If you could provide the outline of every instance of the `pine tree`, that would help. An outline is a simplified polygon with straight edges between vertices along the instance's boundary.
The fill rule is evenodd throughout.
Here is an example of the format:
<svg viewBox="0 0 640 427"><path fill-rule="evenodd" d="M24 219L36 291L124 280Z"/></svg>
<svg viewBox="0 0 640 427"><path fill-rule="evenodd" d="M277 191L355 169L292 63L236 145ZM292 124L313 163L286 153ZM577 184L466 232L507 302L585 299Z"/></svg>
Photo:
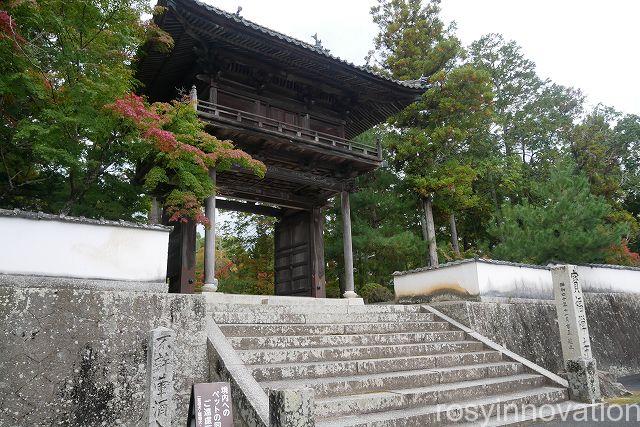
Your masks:
<svg viewBox="0 0 640 427"><path fill-rule="evenodd" d="M626 230L625 225L611 225L607 219L612 210L603 198L592 194L588 181L584 174L575 171L575 165L570 162L564 162L555 167L548 181L532 184L532 201L525 200L517 204L506 203L502 207L499 225L492 229L492 233L500 240L492 252L496 258L520 262L543 264L551 260L573 263L605 262L607 250L613 245L619 243Z"/></svg>

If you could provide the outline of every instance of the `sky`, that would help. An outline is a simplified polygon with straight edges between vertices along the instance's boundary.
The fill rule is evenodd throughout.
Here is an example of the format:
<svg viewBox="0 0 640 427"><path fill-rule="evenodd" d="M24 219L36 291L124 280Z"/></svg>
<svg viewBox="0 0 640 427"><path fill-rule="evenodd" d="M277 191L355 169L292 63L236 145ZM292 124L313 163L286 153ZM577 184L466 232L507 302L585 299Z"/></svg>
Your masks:
<svg viewBox="0 0 640 427"><path fill-rule="evenodd" d="M467 45L488 32L501 33L507 40L515 40L523 49L525 56L537 63L538 74L557 83L581 89L587 96L589 104L603 103L626 113L640 114L640 22L640 0L442 0L442 16L447 22L456 21L458 37ZM369 10L376 0L205 0L205 2L235 13L239 5L243 8L240 15L255 22L307 42L313 43L312 35L317 33L323 44L332 54L357 64L362 64L367 53L371 48L376 29L370 18Z"/></svg>

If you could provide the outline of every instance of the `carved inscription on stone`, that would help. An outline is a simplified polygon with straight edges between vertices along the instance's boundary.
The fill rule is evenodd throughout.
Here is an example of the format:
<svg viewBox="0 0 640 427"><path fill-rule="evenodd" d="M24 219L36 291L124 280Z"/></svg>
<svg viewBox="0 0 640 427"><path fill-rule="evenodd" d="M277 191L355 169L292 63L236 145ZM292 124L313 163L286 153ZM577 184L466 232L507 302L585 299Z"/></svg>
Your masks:
<svg viewBox="0 0 640 427"><path fill-rule="evenodd" d="M571 265L552 268L552 273L556 303L563 355L565 360L586 359L592 359L592 354L586 316L584 298L582 291L579 274L576 267Z"/></svg>
<svg viewBox="0 0 640 427"><path fill-rule="evenodd" d="M174 395L174 386L173 382L175 367L175 332L169 328L160 327L150 331L149 336L148 359L148 425L156 427L171 426L175 410Z"/></svg>

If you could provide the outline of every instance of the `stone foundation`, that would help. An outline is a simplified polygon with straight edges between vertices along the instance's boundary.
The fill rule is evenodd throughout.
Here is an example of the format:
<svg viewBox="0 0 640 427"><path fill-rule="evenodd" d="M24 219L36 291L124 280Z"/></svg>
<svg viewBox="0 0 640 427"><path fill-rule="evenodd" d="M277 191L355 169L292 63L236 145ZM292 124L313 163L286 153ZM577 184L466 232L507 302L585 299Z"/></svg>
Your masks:
<svg viewBox="0 0 640 427"><path fill-rule="evenodd" d="M186 420L192 382L207 382L209 377L206 353L205 306L202 296L136 292L98 291L42 288L38 289L0 287L0 355L0 425L14 426L41 425L75 425L79 426L98 425L142 425L146 407L147 343L149 330L163 325L176 331L176 420Z"/></svg>
<svg viewBox="0 0 640 427"><path fill-rule="evenodd" d="M520 355L556 373L564 371L555 306L552 301L523 300L516 302L479 302L461 301L432 303L435 308ZM640 295L616 293L612 294L585 294L586 310L593 354L598 364L598 369L611 372L615 377L640 373Z"/></svg>

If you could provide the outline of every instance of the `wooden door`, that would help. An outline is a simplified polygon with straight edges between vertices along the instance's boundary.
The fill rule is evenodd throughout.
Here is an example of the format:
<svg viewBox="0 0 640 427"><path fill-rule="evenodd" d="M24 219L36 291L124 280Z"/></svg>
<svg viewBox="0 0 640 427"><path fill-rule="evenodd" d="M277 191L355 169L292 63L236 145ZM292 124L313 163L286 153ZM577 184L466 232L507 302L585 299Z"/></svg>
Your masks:
<svg viewBox="0 0 640 427"><path fill-rule="evenodd" d="M275 257L274 261L275 279L275 295L312 296L312 282L311 247L311 217L310 212L305 211L283 216L275 225Z"/></svg>

